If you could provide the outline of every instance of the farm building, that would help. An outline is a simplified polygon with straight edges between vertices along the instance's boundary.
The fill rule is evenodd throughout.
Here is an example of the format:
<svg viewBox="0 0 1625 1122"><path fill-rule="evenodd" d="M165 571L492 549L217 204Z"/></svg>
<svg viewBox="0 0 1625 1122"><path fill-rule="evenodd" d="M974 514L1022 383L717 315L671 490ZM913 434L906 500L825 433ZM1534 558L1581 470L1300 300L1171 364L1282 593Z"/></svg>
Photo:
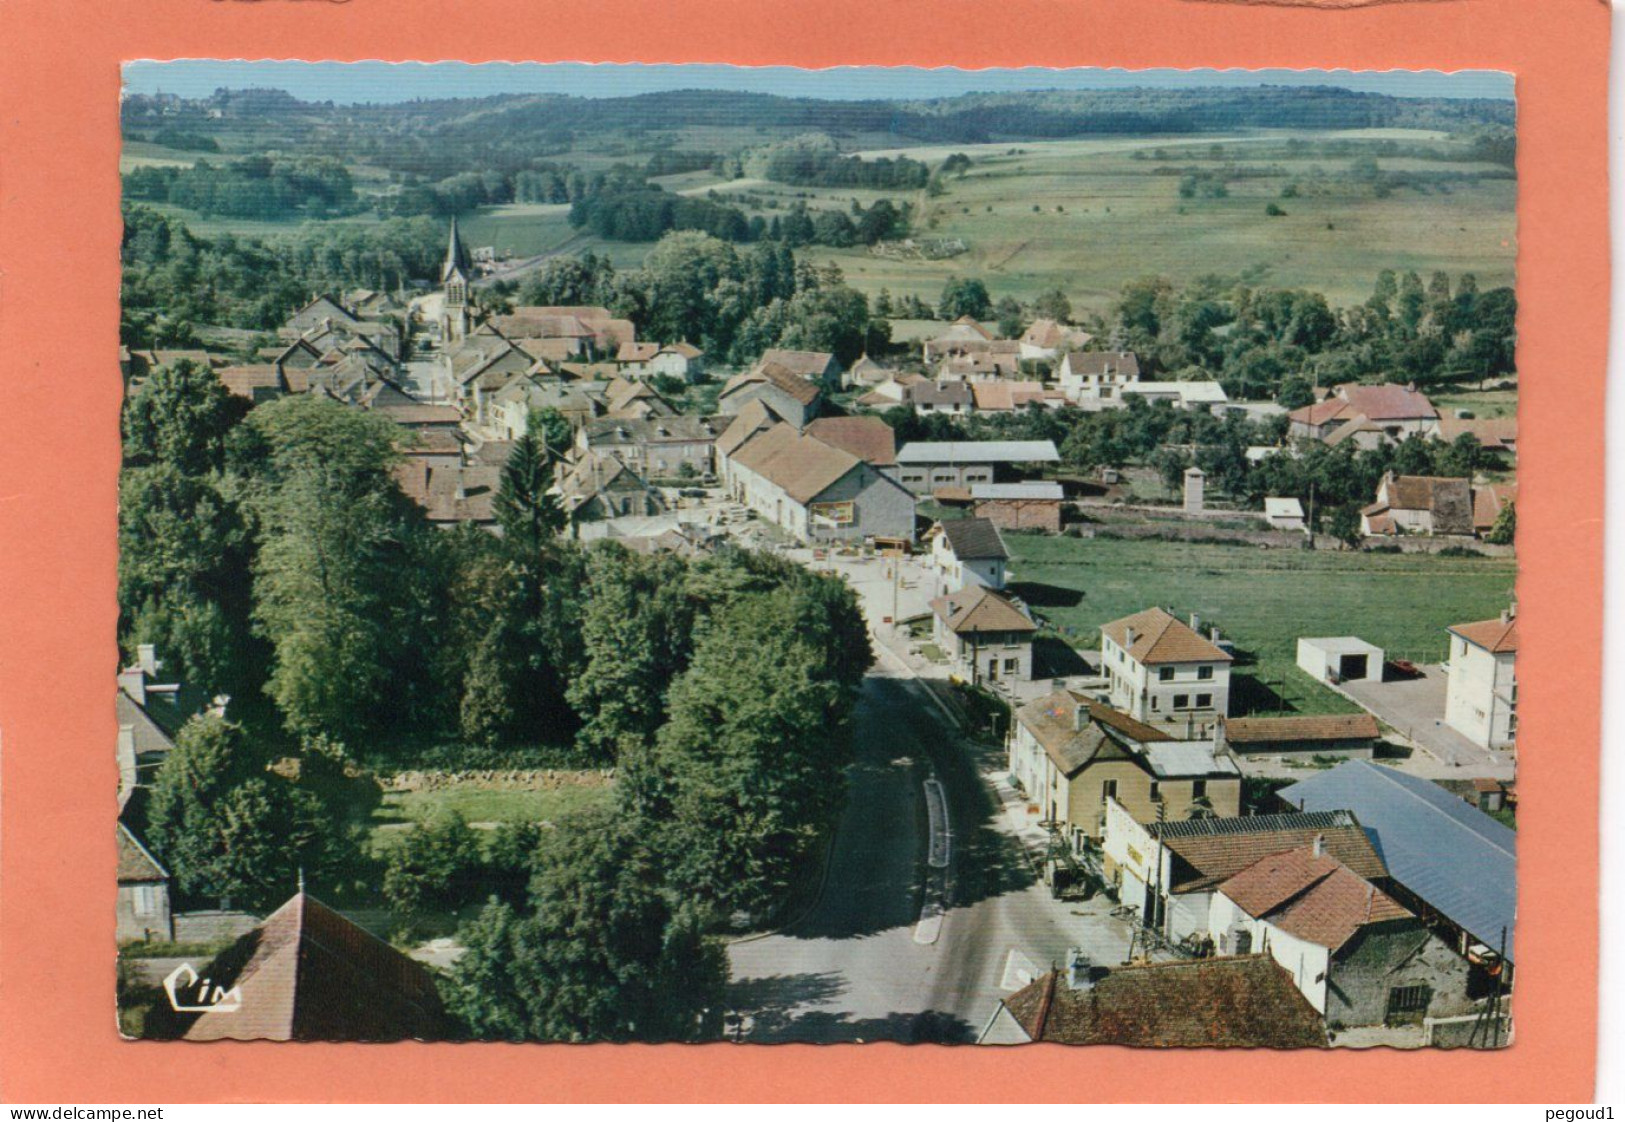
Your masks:
<svg viewBox="0 0 1625 1122"><path fill-rule="evenodd" d="M1117 800L1136 821L1150 822L1165 814L1170 819L1182 819L1205 812L1234 817L1239 813L1241 777L1235 761L1207 741L1175 739L1169 731L1140 722L1123 713L1068 690L1059 690L1019 707L1008 744L1009 770L1027 798L1077 852L1103 834L1109 800Z"/></svg>
<svg viewBox="0 0 1625 1122"><path fill-rule="evenodd" d="M1230 750L1242 755L1309 753L1370 759L1381 733L1376 719L1368 713L1276 717L1230 718L1222 724L1223 741Z"/></svg>
<svg viewBox="0 0 1625 1122"><path fill-rule="evenodd" d="M852 453L829 445L783 422L749 438L728 456L728 485L733 497L802 542L860 541L867 537L914 538L914 497L890 477Z"/></svg>
<svg viewBox="0 0 1625 1122"><path fill-rule="evenodd" d="M1323 1020L1294 985L1290 975L1266 954L1241 957L1117 966L1093 984L1073 970L1071 978L1054 969L1002 1000L977 1040L979 1044L1003 1045L1039 1042L1073 1045L1101 1044L1153 1048L1318 1048L1327 1046Z"/></svg>
<svg viewBox="0 0 1625 1122"><path fill-rule="evenodd" d="M1040 530L1057 534L1061 528L1062 484L1051 481L1034 481L1022 483L994 483L973 485L970 490L976 517L988 520L1001 529L1012 530Z"/></svg>
<svg viewBox="0 0 1625 1122"><path fill-rule="evenodd" d="M1300 638L1297 643L1297 666L1317 681L1335 683L1351 681L1382 680L1384 663L1384 650L1356 637L1345 636L1325 638Z"/></svg>
<svg viewBox="0 0 1625 1122"><path fill-rule="evenodd" d="M1282 789L1276 795L1284 806L1307 811L1345 809L1355 814L1382 854L1389 873L1380 885L1447 938L1458 952L1486 958L1499 951L1504 936L1506 963L1515 962L1514 943L1516 900L1516 833L1434 782L1367 761L1351 760Z"/></svg>
<svg viewBox="0 0 1625 1122"><path fill-rule="evenodd" d="M969 488L977 484L1014 480L1020 469L1059 462L1060 456L1052 440L1035 441L977 441L911 442L898 451L897 460L902 484L916 494L926 494L945 486Z"/></svg>

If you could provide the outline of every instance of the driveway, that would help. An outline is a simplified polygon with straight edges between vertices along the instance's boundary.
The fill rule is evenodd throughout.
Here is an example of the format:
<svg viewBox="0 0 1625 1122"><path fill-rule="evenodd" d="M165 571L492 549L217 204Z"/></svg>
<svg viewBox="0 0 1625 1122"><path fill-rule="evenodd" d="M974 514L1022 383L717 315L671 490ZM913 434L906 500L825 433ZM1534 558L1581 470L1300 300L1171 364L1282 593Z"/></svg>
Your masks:
<svg viewBox="0 0 1625 1122"><path fill-rule="evenodd" d="M1419 677L1386 682L1368 681L1347 682L1340 687L1341 691L1394 730L1398 737L1426 753L1443 766L1442 776L1469 778L1512 778L1513 753L1495 752L1477 745L1445 723L1446 673L1437 666L1427 666Z"/></svg>

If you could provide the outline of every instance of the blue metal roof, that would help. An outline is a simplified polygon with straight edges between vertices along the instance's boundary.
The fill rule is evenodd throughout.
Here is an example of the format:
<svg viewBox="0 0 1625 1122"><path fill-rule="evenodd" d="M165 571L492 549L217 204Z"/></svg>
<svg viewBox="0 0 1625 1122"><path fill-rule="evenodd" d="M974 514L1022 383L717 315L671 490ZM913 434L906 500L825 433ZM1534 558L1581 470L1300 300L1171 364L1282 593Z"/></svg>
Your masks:
<svg viewBox="0 0 1625 1122"><path fill-rule="evenodd" d="M1394 879L1484 945L1497 950L1505 927L1507 960L1514 961L1513 938L1516 903L1515 832L1436 784L1369 761L1352 760L1280 790L1280 798L1307 811L1350 810L1359 818Z"/></svg>

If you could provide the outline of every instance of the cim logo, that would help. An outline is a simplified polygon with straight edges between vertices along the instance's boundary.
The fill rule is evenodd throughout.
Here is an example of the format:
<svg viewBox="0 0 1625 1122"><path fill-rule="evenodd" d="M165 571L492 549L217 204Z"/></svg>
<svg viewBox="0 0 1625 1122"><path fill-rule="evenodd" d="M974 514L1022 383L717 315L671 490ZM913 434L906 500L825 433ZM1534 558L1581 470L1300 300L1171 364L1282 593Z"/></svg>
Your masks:
<svg viewBox="0 0 1625 1122"><path fill-rule="evenodd" d="M234 1013L242 1007L241 988L234 986L228 991L208 978L201 978L190 963L182 963L164 979L163 986L172 1009L177 1012L205 1012Z"/></svg>

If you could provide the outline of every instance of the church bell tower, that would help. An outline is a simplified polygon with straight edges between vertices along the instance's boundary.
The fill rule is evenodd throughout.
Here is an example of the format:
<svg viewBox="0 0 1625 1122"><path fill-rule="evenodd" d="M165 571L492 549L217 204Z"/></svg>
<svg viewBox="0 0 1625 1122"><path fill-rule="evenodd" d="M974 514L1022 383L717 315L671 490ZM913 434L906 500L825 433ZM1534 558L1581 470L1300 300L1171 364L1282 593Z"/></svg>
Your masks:
<svg viewBox="0 0 1625 1122"><path fill-rule="evenodd" d="M463 340L468 334L470 327L470 289L473 271L469 254L460 237L456 216L451 219L448 247L441 275L443 295L443 307L440 324L442 341L446 343Z"/></svg>

